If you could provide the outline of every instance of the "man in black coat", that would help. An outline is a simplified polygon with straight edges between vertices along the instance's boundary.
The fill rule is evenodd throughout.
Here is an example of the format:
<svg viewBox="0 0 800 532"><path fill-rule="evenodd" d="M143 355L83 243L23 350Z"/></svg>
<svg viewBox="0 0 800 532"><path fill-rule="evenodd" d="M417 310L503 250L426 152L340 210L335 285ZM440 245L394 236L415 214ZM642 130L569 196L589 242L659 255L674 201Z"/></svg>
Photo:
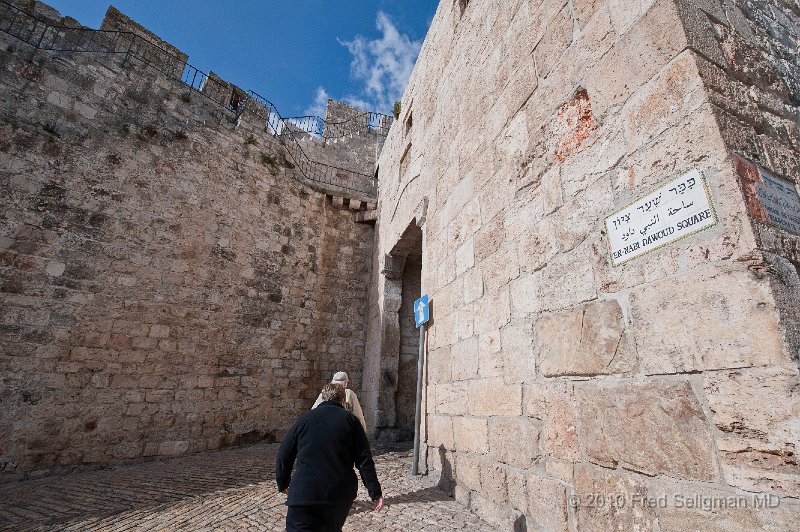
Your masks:
<svg viewBox="0 0 800 532"><path fill-rule="evenodd" d="M276 477L278 488L281 492L288 492L286 526L287 532L300 531L340 531L346 519L357 492L357 480L353 467L357 467L377 512L383 507L382 489L378 480L367 437L358 419L344 408L345 390L340 384L326 384L322 391L323 402L316 408L301 416L285 436L279 449L276 464ZM293 476L292 471L296 461L297 466Z"/></svg>

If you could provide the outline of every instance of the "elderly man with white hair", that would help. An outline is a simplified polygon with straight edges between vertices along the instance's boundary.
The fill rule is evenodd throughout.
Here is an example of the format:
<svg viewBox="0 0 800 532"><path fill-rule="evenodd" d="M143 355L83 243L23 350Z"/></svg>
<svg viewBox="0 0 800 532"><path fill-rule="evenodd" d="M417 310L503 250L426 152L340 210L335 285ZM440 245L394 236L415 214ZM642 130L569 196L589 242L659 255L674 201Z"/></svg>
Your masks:
<svg viewBox="0 0 800 532"><path fill-rule="evenodd" d="M341 384L345 389L345 409L355 415L366 432L366 425L362 410L357 396L355 392L348 388L349 380L347 373L342 371L334 373L331 383L334 384ZM320 394L312 407L312 410L318 407L323 401L322 394Z"/></svg>

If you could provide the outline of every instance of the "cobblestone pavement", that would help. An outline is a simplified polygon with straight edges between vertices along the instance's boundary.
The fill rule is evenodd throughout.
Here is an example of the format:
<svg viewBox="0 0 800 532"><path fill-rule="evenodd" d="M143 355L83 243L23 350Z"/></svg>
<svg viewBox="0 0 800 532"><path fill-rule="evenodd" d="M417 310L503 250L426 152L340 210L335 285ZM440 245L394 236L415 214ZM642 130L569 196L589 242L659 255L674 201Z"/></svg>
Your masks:
<svg viewBox="0 0 800 532"><path fill-rule="evenodd" d="M0 485L0 530L271 530L284 530L285 495L278 493L274 481L274 464L277 444L248 447L98 471L85 472ZM383 512L375 513L362 485L344 530L355 531L403 530L408 531L495 530L422 478L410 476L411 451L387 451L376 451L375 460L386 503Z"/></svg>

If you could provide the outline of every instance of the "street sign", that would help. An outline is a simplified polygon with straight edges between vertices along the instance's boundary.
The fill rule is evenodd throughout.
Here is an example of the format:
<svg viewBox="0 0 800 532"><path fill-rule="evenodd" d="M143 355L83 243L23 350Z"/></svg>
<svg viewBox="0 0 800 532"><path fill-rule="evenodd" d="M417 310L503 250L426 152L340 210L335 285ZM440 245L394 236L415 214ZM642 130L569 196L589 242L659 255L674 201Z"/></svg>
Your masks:
<svg viewBox="0 0 800 532"><path fill-rule="evenodd" d="M426 294L414 302L414 306L413 306L416 325L417 329L428 321L429 317L429 303L428 294Z"/></svg>

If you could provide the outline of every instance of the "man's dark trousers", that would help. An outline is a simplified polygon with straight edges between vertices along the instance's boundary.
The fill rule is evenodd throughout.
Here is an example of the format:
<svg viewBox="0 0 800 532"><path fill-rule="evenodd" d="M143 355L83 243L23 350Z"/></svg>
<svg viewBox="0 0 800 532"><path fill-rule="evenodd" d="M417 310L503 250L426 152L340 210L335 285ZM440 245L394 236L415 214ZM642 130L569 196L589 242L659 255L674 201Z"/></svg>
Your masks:
<svg viewBox="0 0 800 532"><path fill-rule="evenodd" d="M313 505L309 506L289 506L286 521L287 532L340 532L344 524L353 503L347 503L345 504Z"/></svg>

